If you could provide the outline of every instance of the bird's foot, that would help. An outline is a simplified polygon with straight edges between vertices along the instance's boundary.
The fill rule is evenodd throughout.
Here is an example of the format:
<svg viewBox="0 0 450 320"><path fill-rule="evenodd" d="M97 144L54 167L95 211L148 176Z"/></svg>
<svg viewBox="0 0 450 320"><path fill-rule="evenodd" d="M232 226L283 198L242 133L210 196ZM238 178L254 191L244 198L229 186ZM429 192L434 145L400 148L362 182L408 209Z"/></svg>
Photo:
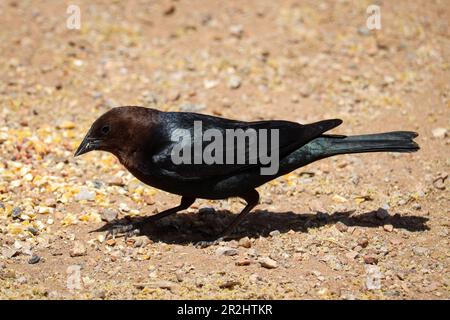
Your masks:
<svg viewBox="0 0 450 320"><path fill-rule="evenodd" d="M125 237L125 240L132 236L139 235L141 232L142 227L142 223L132 223L128 224L119 224L111 226L108 230L106 234L105 239L107 239L111 236L113 239L117 236L122 235Z"/></svg>
<svg viewBox="0 0 450 320"><path fill-rule="evenodd" d="M220 244L218 243L224 240L224 237L220 237L213 240L206 240L197 242L193 245L197 248L204 248L215 245Z"/></svg>

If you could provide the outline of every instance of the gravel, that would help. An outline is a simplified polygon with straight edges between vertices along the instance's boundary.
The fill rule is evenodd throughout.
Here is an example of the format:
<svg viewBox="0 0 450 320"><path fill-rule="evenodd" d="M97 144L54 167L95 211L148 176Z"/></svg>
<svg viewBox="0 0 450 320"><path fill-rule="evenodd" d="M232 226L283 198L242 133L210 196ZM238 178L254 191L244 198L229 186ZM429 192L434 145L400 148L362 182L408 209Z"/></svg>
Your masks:
<svg viewBox="0 0 450 320"><path fill-rule="evenodd" d="M70 251L70 256L73 257L77 257L86 255L87 251L85 245L80 241L75 241L71 250Z"/></svg>
<svg viewBox="0 0 450 320"><path fill-rule="evenodd" d="M237 89L241 86L242 82L241 78L238 76L233 76L228 80L227 84L230 89Z"/></svg>
<svg viewBox="0 0 450 320"><path fill-rule="evenodd" d="M432 134L434 138L438 139L442 139L446 137L448 132L449 131L445 128L443 128L439 127L432 130Z"/></svg>
<svg viewBox="0 0 450 320"><path fill-rule="evenodd" d="M79 193L75 195L75 198L73 198L77 201L91 201L95 200L96 193L87 189L81 189Z"/></svg>
<svg viewBox="0 0 450 320"><path fill-rule="evenodd" d="M102 213L102 220L109 222L115 221L117 219L118 215L118 211L114 209L105 209Z"/></svg>
<svg viewBox="0 0 450 320"><path fill-rule="evenodd" d="M29 264L35 264L39 262L40 260L41 262L41 257L37 255L32 255L32 256L28 261Z"/></svg>
<svg viewBox="0 0 450 320"><path fill-rule="evenodd" d="M19 219L22 213L22 209L18 207L14 207L11 213L11 217L14 219Z"/></svg>
<svg viewBox="0 0 450 320"><path fill-rule="evenodd" d="M363 259L365 264L367 264L374 265L378 263L378 258L373 256L364 256Z"/></svg>
<svg viewBox="0 0 450 320"><path fill-rule="evenodd" d="M268 257L262 257L264 258L260 258L258 261L263 268L272 269L274 269L278 267L278 262Z"/></svg>
<svg viewBox="0 0 450 320"><path fill-rule="evenodd" d="M243 26L241 25L232 25L231 27L230 25L229 31L231 35L237 38L241 38L244 32Z"/></svg>
<svg viewBox="0 0 450 320"><path fill-rule="evenodd" d="M280 235L281 234L279 230L274 230L272 231L268 234L272 237L276 237Z"/></svg>
<svg viewBox="0 0 450 320"><path fill-rule="evenodd" d="M367 289L370 290L377 290L381 289L381 280L383 276L379 267L374 265L367 265L365 266L366 272L366 279L365 284Z"/></svg>
<svg viewBox="0 0 450 320"><path fill-rule="evenodd" d="M357 243L360 247L364 248L368 246L369 242L370 241L366 238L361 238L359 239L358 239Z"/></svg>
<svg viewBox="0 0 450 320"><path fill-rule="evenodd" d="M341 232L347 232L348 230L348 226L341 222L337 222L335 225L336 229Z"/></svg>
<svg viewBox="0 0 450 320"><path fill-rule="evenodd" d="M180 110L186 112L198 112L203 110L206 108L205 104L201 104L185 103L187 104L183 104L180 106Z"/></svg>
<svg viewBox="0 0 450 320"><path fill-rule="evenodd" d="M429 250L429 249L423 247L417 246L416 246L412 248L413 252L417 255L420 256L424 256L428 254Z"/></svg>
<svg viewBox="0 0 450 320"><path fill-rule="evenodd" d="M244 248L250 248L252 244L249 238L248 237L244 237L244 238L239 239L238 245Z"/></svg>
<svg viewBox="0 0 450 320"><path fill-rule="evenodd" d="M169 290L171 291L175 289L177 285L177 284L171 281L163 280L159 280L157 281L151 282L148 286L148 287L153 288L159 288Z"/></svg>
<svg viewBox="0 0 450 320"><path fill-rule="evenodd" d="M251 260L247 259L244 259L236 261L235 265L238 266L247 266L251 264L252 262Z"/></svg>
<svg viewBox="0 0 450 320"><path fill-rule="evenodd" d="M219 285L219 288L224 289L232 289L236 286L242 285L240 281L230 280L229 280Z"/></svg>
<svg viewBox="0 0 450 320"><path fill-rule="evenodd" d="M2 256L7 259L10 259L14 257L20 253L20 250L19 250L15 248L3 248L2 251Z"/></svg>
<svg viewBox="0 0 450 320"><path fill-rule="evenodd" d="M239 251L237 249L228 247L220 247L216 249L215 254L221 256L233 256L238 255Z"/></svg>

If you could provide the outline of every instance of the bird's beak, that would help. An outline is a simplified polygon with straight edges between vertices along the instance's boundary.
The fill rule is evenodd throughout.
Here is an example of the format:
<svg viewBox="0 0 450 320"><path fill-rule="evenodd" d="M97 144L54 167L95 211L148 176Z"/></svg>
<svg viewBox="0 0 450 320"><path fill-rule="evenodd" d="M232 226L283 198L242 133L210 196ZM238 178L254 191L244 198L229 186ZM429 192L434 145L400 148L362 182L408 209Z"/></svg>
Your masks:
<svg viewBox="0 0 450 320"><path fill-rule="evenodd" d="M89 134L83 139L83 140L76 151L74 155L74 157L76 157L89 152L97 149L100 143L100 140L91 138L90 139Z"/></svg>

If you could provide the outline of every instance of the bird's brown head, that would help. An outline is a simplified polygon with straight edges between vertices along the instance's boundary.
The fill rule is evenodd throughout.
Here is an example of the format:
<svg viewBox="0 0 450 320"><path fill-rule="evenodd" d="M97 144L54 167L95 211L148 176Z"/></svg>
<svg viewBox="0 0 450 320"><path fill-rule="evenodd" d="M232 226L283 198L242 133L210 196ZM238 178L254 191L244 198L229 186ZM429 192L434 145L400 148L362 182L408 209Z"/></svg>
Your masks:
<svg viewBox="0 0 450 320"><path fill-rule="evenodd" d="M144 135L150 131L153 115L157 111L152 109L141 107L129 107L127 106L114 108L103 114L94 122L83 140L74 154L75 157L95 150L108 151L119 157L122 154L128 153L129 149L133 147L132 143L135 137Z"/></svg>

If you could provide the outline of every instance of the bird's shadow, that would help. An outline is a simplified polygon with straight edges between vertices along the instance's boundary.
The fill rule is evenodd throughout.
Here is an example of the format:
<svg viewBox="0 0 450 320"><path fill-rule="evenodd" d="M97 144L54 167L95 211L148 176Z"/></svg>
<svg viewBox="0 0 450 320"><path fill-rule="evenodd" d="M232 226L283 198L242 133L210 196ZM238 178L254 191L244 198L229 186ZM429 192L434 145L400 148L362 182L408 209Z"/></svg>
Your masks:
<svg viewBox="0 0 450 320"><path fill-rule="evenodd" d="M271 231L277 230L281 233L286 233L292 230L296 232L306 232L311 228L318 228L325 225L331 225L340 222L347 226L376 228L388 224L397 229L403 229L413 232L430 230L426 223L429 218L418 216L403 216L399 214L389 215L382 220L376 210L354 216L354 211L328 213L305 213L299 214L292 212L272 212L264 210L256 210L248 215L240 225L235 229L230 238L237 240L244 237L256 238L260 236L267 237ZM237 215L229 211L223 210L210 213L179 213L145 225L140 233L155 242L162 242L170 244L186 244L193 243L210 238L220 233ZM127 224L140 221L142 217L136 218L126 217L117 221L106 224L93 232L108 231L113 225L122 224Z"/></svg>

